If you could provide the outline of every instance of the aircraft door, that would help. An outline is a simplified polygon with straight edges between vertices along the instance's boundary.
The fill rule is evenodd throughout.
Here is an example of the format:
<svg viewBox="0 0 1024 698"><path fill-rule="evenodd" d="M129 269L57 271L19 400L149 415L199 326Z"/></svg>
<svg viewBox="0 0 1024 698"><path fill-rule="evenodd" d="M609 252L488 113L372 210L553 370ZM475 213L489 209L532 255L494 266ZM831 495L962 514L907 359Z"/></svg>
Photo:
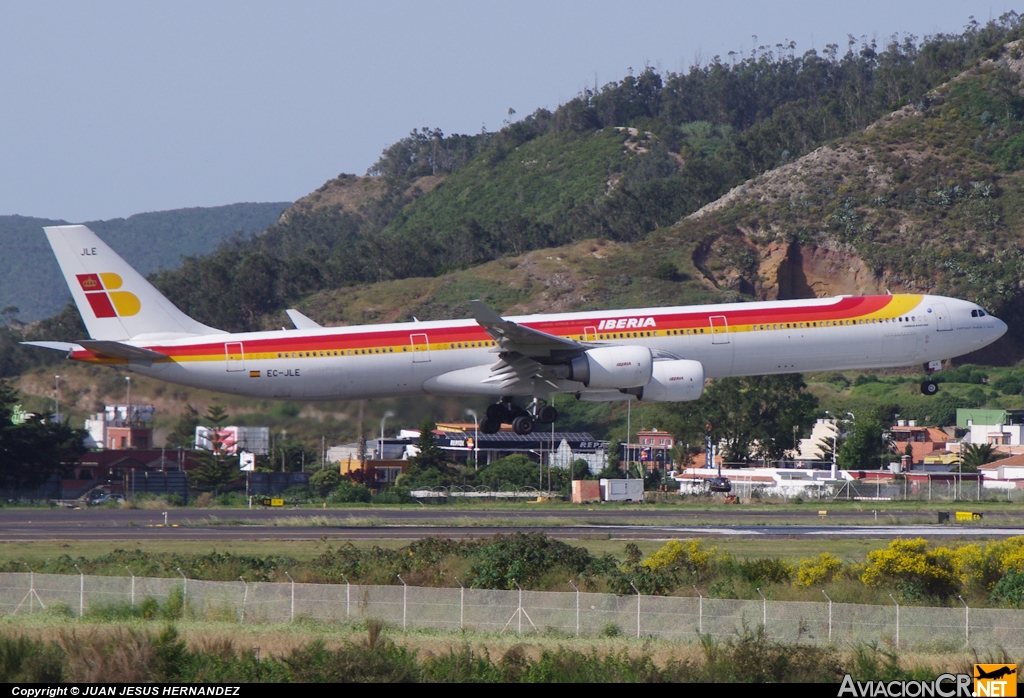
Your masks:
<svg viewBox="0 0 1024 698"><path fill-rule="evenodd" d="M594 326L587 326L584 330L584 340L592 342L597 340L597 328Z"/></svg>
<svg viewBox="0 0 1024 698"><path fill-rule="evenodd" d="M937 331L951 331L952 327L949 313L944 303L938 302L933 302L932 305L933 314L935 315Z"/></svg>
<svg viewBox="0 0 1024 698"><path fill-rule="evenodd" d="M730 342L727 320L725 316L710 316L709 320L710 324L713 344L729 344Z"/></svg>
<svg viewBox="0 0 1024 698"><path fill-rule="evenodd" d="M233 342L235 343L225 343L226 370L229 372L236 372L245 370L244 359L244 353L242 343Z"/></svg>
<svg viewBox="0 0 1024 698"><path fill-rule="evenodd" d="M429 347L429 342L427 334L423 333L410 335L410 343L413 355L412 359L413 363L422 363L431 361Z"/></svg>

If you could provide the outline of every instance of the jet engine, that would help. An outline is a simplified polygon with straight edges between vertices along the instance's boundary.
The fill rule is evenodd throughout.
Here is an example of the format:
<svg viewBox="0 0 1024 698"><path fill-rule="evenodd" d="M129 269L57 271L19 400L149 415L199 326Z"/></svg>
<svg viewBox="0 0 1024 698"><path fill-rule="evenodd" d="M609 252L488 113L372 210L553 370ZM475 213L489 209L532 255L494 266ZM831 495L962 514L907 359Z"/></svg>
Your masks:
<svg viewBox="0 0 1024 698"><path fill-rule="evenodd" d="M573 359L570 364L556 367L555 373L556 377L578 382L593 390L615 390L641 387L647 385L651 380L653 359L649 348L636 346L616 346L591 349Z"/></svg>
<svg viewBox="0 0 1024 698"><path fill-rule="evenodd" d="M701 397L704 385L704 369L700 362L691 360L654 361L651 381L642 388L638 396L642 400L650 402L679 402L696 400Z"/></svg>

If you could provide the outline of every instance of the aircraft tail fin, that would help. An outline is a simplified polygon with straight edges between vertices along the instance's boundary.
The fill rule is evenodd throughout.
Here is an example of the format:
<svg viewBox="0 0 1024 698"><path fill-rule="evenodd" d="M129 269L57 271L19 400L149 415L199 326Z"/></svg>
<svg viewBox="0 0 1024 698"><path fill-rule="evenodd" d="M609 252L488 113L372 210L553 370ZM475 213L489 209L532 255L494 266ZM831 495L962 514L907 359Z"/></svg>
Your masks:
<svg viewBox="0 0 1024 698"><path fill-rule="evenodd" d="M221 333L221 331L202 324L185 315L86 226L80 225L44 227L46 235L87 329L92 339L118 341L146 334L166 337Z"/></svg>

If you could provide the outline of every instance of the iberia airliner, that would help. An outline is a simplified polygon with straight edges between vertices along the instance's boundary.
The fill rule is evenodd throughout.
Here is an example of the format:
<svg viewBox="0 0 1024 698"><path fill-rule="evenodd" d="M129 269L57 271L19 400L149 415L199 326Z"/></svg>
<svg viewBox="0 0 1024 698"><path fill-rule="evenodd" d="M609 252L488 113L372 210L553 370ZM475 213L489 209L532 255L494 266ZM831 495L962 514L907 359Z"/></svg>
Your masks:
<svg viewBox="0 0 1024 698"><path fill-rule="evenodd" d="M90 336L75 343L29 342L37 346L66 351L72 360L117 366L158 379L221 392L262 398L333 400L414 396L421 394L495 397L479 429L492 433L509 421L520 435L558 418L553 406L544 403L555 393L570 393L585 401L639 400L657 402L698 400L707 378L784 373L924 365L929 372L940 367L942 360L983 348L1003 335L1008 326L973 303L939 296L907 294L598 311L502 317L480 301L472 301L473 319L324 328L295 310L287 311L296 329L230 334L197 322L180 311L84 225L45 227L45 231ZM921 390L934 395L936 383L926 379ZM515 402L517 397L535 398L528 409Z"/></svg>

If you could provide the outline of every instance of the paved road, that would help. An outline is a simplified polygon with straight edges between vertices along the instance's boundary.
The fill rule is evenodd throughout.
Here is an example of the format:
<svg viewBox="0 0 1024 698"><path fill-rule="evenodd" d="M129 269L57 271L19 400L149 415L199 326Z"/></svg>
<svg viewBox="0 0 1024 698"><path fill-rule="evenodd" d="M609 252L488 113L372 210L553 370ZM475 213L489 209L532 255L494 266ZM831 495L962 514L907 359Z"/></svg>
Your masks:
<svg viewBox="0 0 1024 698"><path fill-rule="evenodd" d="M682 537L748 536L753 537L857 537L861 538L928 537L1003 537L1024 535L1024 526L1004 525L873 525L873 512L844 512L842 520L853 519L860 524L823 524L814 512L808 512L806 525L740 524L721 525L722 518L744 519L754 515L761 521L781 517L772 512L674 512L670 510L540 511L457 511L437 509L415 510L171 510L166 527L160 511L99 509L70 510L0 509L0 541L11 542L51 540L208 540L413 539L431 536L474 538L522 530L541 531L558 538L664 539ZM922 512L906 512L908 517L927 518ZM790 520L801 518L800 513L782 513ZM695 523L704 517L717 520L703 525ZM551 523L551 519L572 519L563 524ZM482 523L467 526L466 519ZM651 524L635 523L650 518Z"/></svg>

